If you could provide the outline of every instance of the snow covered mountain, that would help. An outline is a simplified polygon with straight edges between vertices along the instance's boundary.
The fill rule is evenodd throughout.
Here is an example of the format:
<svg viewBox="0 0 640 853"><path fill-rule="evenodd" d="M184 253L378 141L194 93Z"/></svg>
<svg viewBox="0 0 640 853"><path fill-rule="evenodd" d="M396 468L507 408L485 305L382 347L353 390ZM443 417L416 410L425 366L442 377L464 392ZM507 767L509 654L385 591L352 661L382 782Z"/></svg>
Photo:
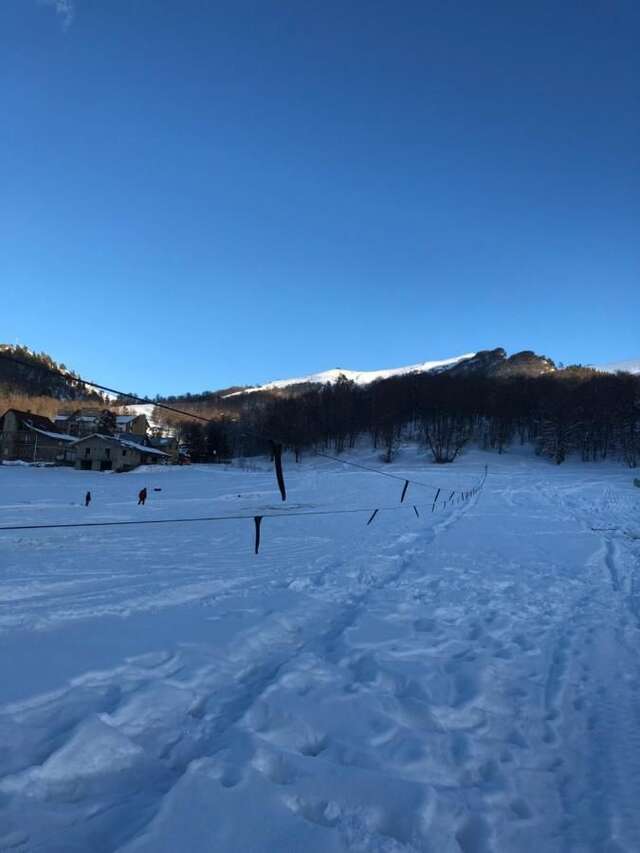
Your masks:
<svg viewBox="0 0 640 853"><path fill-rule="evenodd" d="M477 353L469 353L449 359L431 361L427 361L403 367L370 371L357 371L346 369L336 368L300 377L278 380L258 386L247 388L224 396L229 397L262 391L267 391L302 384L333 384L342 376L358 385L365 385L377 380L413 373L445 370L474 357Z"/></svg>
<svg viewBox="0 0 640 853"><path fill-rule="evenodd" d="M618 362L614 362L596 366L599 371L615 373L615 372L622 371L634 374L640 374L640 359L631 359Z"/></svg>
<svg viewBox="0 0 640 853"><path fill-rule="evenodd" d="M241 395L282 389L297 385L322 384L333 384L342 376L358 385L366 385L378 380L401 376L414 373L439 372L450 372L455 375L474 373L496 376L525 375L539 375L556 369L553 361L544 356L538 355L531 351L523 351L508 357L503 347L494 349L468 353L448 359L426 361L402 367L367 371L358 371L336 368L299 377L277 380L258 386L251 387L223 395L224 399Z"/></svg>

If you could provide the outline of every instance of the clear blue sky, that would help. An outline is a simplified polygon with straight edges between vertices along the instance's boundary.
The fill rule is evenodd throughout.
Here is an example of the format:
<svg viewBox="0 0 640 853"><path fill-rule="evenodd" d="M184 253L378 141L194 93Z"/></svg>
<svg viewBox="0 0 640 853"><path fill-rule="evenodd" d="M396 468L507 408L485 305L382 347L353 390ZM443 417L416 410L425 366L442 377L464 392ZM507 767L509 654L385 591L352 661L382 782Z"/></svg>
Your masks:
<svg viewBox="0 0 640 853"><path fill-rule="evenodd" d="M636 0L531 3L339 0L2 0L0 7L0 81L3 118L0 139L0 339L42 350L95 379L150 395L246 384L338 366L360 369L390 367L501 345L511 351L529 347L562 361L600 362L640 356L640 6Z"/></svg>

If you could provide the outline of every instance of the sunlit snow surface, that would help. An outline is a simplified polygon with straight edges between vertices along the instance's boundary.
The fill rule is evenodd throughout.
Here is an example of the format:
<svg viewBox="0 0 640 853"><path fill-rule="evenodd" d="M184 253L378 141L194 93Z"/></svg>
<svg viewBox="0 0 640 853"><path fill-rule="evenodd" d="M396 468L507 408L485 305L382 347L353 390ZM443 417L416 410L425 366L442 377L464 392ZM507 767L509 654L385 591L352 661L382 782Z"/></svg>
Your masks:
<svg viewBox="0 0 640 853"><path fill-rule="evenodd" d="M261 553L253 555L253 520L0 533L0 851L170 853L380 851L474 851L640 851L640 587L640 492L623 466L570 463L557 467L522 452L498 456L473 451L450 467L434 467L407 448L390 470L450 490L473 485L488 462L490 475L481 496L431 512L432 490L411 485L401 512L381 512L367 528L367 514L263 520ZM0 466L0 525L304 511L316 508L396 506L403 483L308 457L299 467L286 460L289 502L283 509L270 471L198 466L148 469L122 475ZM142 485L150 491L146 507L135 505ZM94 497L89 509L81 505L87 488ZM375 455L362 453L356 459L375 464Z"/></svg>
<svg viewBox="0 0 640 853"><path fill-rule="evenodd" d="M366 385L377 380L414 373L429 372L436 371L452 367L457 364L473 357L476 353L468 353L457 357L436 361L427 361L403 367L377 370L373 371L357 371L346 369L336 368L300 377L274 381L263 385L245 389L224 396L231 397L254 392L270 390L301 384L332 384L342 377L359 385Z"/></svg>
<svg viewBox="0 0 640 853"><path fill-rule="evenodd" d="M615 373L621 371L636 374L640 374L640 359L631 359L626 361L614 362L598 366L598 369L605 372Z"/></svg>

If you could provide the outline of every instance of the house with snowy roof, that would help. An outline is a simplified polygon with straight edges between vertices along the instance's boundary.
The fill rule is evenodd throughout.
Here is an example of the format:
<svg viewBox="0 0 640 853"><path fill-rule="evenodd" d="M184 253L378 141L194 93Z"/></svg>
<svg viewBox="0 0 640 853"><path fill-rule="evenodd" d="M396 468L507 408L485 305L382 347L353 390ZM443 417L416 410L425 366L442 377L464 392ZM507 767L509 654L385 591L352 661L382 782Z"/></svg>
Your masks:
<svg viewBox="0 0 640 853"><path fill-rule="evenodd" d="M142 464L164 464L170 461L169 454L151 445L148 438L131 434L121 433L113 435L95 433L74 440L69 454L75 467L82 470L107 471L121 472L130 470Z"/></svg>
<svg viewBox="0 0 640 853"><path fill-rule="evenodd" d="M144 414L119 414L106 409L87 408L83 409L61 411L55 417L55 424L58 429L72 436L81 437L97 433L105 432L124 433L142 436L146 436L149 428L148 420Z"/></svg>
<svg viewBox="0 0 640 853"><path fill-rule="evenodd" d="M140 414L122 415L120 414L116 416L116 431L123 433L130 433L136 435L146 435L149 429L149 424L145 414Z"/></svg>
<svg viewBox="0 0 640 853"><path fill-rule="evenodd" d="M62 464L66 461L67 451L75 439L61 431L49 418L26 411L15 409L8 409L0 418L0 461L44 462Z"/></svg>

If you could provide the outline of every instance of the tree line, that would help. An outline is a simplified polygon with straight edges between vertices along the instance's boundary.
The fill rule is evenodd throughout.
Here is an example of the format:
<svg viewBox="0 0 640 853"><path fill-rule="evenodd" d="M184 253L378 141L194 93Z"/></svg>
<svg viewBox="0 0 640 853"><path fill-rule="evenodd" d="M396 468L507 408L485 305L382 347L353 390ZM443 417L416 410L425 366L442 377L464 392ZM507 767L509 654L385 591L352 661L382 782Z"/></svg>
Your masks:
<svg viewBox="0 0 640 853"><path fill-rule="evenodd" d="M48 416L53 405L45 399L78 403L86 402L94 405L107 402L107 398L85 385L76 373L68 369L64 363L58 363L46 352L36 353L23 346L16 345L0 344L0 404L4 409L17 406L12 402L10 407L6 402L11 398L16 400L25 399L32 401L31 410Z"/></svg>
<svg viewBox="0 0 640 853"><path fill-rule="evenodd" d="M272 437L299 455L308 450L329 450L339 453L366 437L386 463L392 461L403 439L423 443L435 463L451 463L471 442L501 454L514 444L533 443L538 453L560 464L572 453L585 461L617 459L634 468L640 464L640 375L601 373L588 368L572 367L539 376L492 377L476 373L453 376L446 373L418 373L381 380L363 387L343 378L332 384L233 397L230 401L216 395L210 402L198 400L198 414L214 419L210 424L197 423L156 409L156 416L180 429L181 439L190 447L193 461L212 461L264 453L270 447L266 437Z"/></svg>

